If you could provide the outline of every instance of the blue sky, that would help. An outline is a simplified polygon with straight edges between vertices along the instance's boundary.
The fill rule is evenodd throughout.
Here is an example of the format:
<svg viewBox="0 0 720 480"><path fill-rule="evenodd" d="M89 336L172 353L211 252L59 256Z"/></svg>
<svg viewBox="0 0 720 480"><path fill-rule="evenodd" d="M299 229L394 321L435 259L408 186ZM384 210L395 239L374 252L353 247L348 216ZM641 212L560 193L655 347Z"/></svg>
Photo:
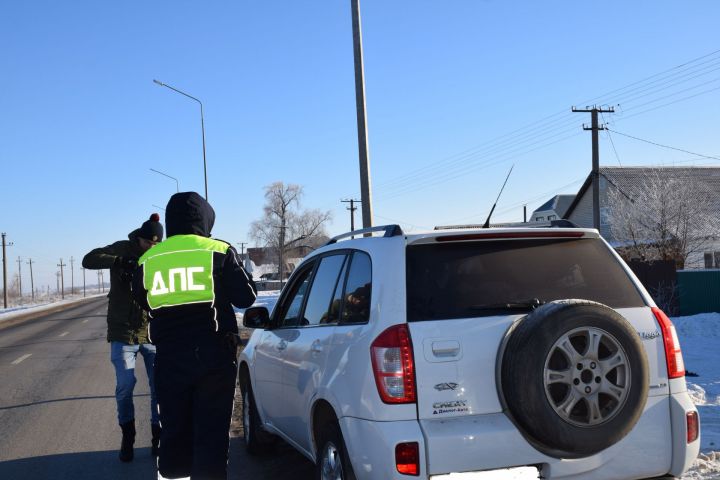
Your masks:
<svg viewBox="0 0 720 480"><path fill-rule="evenodd" d="M350 5L346 0L176 2L40 2L5 2L0 9L0 154L3 194L0 228L15 245L8 249L9 275L17 273L17 258L33 258L37 285L54 287L58 260L79 259L92 248L124 238L175 192L175 182L148 170L154 168L177 178L181 189L203 192L202 153L198 104L152 82L154 77L200 98L204 102L210 201L218 213L214 236L233 242L247 241L248 224L262 215L263 186L275 181L302 184L305 189L304 206L333 210L332 235L349 230L349 214L339 200L359 195ZM521 220L523 203L531 211L556 193L574 193L590 169L590 135L580 128L590 114L570 114L571 105L620 104L617 114L605 116L614 130L708 155L720 156L720 138L717 134L720 78L719 1L582 1L362 0L366 85L375 224L399 222L407 231L451 223L483 222L512 163L516 166L496 210L496 220ZM720 162L660 148L613 134L616 156L605 132L601 135L601 165L693 164L716 165ZM666 74L609 95L603 95L668 70Z"/></svg>

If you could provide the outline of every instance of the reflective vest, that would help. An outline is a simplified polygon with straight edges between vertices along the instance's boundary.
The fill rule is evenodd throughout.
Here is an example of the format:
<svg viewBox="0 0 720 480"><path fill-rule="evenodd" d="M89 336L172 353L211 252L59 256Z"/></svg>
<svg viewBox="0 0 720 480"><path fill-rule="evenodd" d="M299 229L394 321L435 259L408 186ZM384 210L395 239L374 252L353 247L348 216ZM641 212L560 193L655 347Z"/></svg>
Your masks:
<svg viewBox="0 0 720 480"><path fill-rule="evenodd" d="M143 277L144 287L147 291L147 302L152 310L196 303L214 303L215 296L214 289L213 262L214 252L225 254L230 246L224 242L196 235L175 235L149 249L137 262L143 269Z"/></svg>

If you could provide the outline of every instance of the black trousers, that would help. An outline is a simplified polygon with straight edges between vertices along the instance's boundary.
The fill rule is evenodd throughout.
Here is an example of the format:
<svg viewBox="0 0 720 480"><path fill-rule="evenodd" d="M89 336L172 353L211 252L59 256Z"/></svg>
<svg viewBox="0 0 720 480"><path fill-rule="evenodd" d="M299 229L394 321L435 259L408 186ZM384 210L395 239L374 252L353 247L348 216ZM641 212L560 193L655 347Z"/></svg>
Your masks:
<svg viewBox="0 0 720 480"><path fill-rule="evenodd" d="M236 352L225 347L217 336L180 342L158 344L155 365L155 388L157 393L162 429L158 465L161 475L166 478L180 478L189 476L194 480L225 480L227 476L227 467L229 443L229 433L237 374L237 363Z"/></svg>

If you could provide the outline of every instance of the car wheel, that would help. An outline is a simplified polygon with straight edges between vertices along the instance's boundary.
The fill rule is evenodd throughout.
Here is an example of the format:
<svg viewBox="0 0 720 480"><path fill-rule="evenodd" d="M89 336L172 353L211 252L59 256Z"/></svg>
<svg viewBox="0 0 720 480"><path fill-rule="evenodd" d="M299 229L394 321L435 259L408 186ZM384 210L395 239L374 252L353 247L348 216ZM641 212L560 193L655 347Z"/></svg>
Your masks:
<svg viewBox="0 0 720 480"><path fill-rule="evenodd" d="M274 439L270 433L266 432L261 428L259 414L258 414L252 389L248 382L243 391L242 415L243 423L243 434L247 451L252 454L256 454L265 453L274 443Z"/></svg>
<svg viewBox="0 0 720 480"><path fill-rule="evenodd" d="M316 478L319 480L356 480L349 458L341 432L336 422L326 424L319 439L318 446L316 468L317 473Z"/></svg>
<svg viewBox="0 0 720 480"><path fill-rule="evenodd" d="M646 354L636 331L621 315L611 308L598 303L582 300L564 300L550 303L536 309L514 326L502 356L501 383L504 400L513 419L538 449L551 456L567 458L575 458L592 455L616 443L628 434L641 416L647 399L649 376Z"/></svg>

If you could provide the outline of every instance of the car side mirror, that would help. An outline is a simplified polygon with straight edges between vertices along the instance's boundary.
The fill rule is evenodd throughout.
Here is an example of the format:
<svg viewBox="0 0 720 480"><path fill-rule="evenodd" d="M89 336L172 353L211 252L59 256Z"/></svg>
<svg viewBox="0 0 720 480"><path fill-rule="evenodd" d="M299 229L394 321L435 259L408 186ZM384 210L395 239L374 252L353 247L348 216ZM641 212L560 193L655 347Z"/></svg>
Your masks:
<svg viewBox="0 0 720 480"><path fill-rule="evenodd" d="M243 315L243 326L247 328L256 329L261 328L263 329L268 327L270 323L269 313L267 308L263 306L256 307L248 307Z"/></svg>

